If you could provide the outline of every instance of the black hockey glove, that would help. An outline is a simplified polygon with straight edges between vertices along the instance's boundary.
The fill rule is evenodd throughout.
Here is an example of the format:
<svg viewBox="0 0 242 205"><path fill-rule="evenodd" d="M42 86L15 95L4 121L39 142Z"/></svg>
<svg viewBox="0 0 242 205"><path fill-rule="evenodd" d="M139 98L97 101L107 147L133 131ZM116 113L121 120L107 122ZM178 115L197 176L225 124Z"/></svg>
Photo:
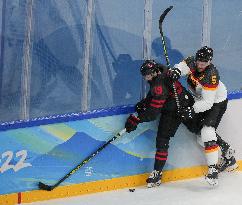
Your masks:
<svg viewBox="0 0 242 205"><path fill-rule="evenodd" d="M179 79L181 75L181 71L177 68L174 67L174 68L168 70L168 75L170 79L174 82L178 80Z"/></svg>
<svg viewBox="0 0 242 205"><path fill-rule="evenodd" d="M195 117L195 112L193 107L185 107L187 108L182 108L178 111L179 115L184 121L193 119L194 115Z"/></svg>
<svg viewBox="0 0 242 205"><path fill-rule="evenodd" d="M131 114L127 119L125 124L126 132L130 133L131 132L135 130L136 129L138 124L139 124L140 120L140 119L135 116Z"/></svg>
<svg viewBox="0 0 242 205"><path fill-rule="evenodd" d="M138 114L139 115L145 111L147 106L147 101L146 103L147 99L146 98L142 100L135 105L135 110Z"/></svg>

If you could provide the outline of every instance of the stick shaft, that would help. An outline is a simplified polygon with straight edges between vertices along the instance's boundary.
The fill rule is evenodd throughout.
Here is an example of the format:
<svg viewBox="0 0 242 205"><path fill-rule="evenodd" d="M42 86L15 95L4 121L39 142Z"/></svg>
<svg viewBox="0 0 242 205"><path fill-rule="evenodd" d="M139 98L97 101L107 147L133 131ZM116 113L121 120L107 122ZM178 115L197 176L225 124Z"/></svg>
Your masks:
<svg viewBox="0 0 242 205"><path fill-rule="evenodd" d="M174 6L171 6L167 8L161 15L159 21L159 26L161 37L163 48L164 54L166 59L166 63L169 70L171 68L167 50L166 44L163 31L162 26L163 22L165 18L165 17L168 13L173 7ZM175 99L177 106L178 110L180 108L180 104L178 96L175 85L175 83L172 84L172 85L175 98Z"/></svg>
<svg viewBox="0 0 242 205"><path fill-rule="evenodd" d="M40 183L42 184L42 188L47 190L47 189L43 187L47 187L51 190L53 190L55 188L68 178L81 168L83 166L87 163L93 158L108 145L119 137L123 135L125 132L126 134L126 129L123 129L108 141L100 147L97 150L87 157L79 164L74 168L67 174L62 178L55 184L51 186L46 185L41 182Z"/></svg>

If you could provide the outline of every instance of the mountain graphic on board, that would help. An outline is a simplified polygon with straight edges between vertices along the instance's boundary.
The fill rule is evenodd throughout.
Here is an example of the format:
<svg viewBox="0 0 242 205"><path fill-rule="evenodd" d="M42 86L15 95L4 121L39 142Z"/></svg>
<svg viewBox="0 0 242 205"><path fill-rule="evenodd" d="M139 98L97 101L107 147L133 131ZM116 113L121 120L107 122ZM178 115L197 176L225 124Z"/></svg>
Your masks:
<svg viewBox="0 0 242 205"><path fill-rule="evenodd" d="M43 172L40 167L45 167L45 174L40 176L46 177L50 180L57 179L63 175L63 173L67 173L82 161L88 156L94 152L106 142L96 140L91 137L85 133L81 132L77 132L67 141L57 146L49 152L39 157L32 162L33 167L35 172ZM137 170L141 173L150 171L152 164L152 159L142 159L132 155L126 153L118 148L114 144L110 144L99 153L91 160L77 172L80 174L75 174L72 178L73 183L82 182L87 180L85 176L85 171L87 166L92 168L96 174L93 174L93 176L88 178L88 182L90 180L98 180L107 178L118 177L122 175L128 175L137 174Z"/></svg>
<svg viewBox="0 0 242 205"><path fill-rule="evenodd" d="M76 160L80 160L79 161L96 150L99 146L100 146L105 142L99 141L98 141L94 139L85 133L81 132L76 132L70 139L63 143L58 145L52 149L52 150L45 154L39 157L33 161L33 165L37 166L40 165L46 164L52 165L56 165L59 163L63 163L65 160L67 164L73 164Z"/></svg>

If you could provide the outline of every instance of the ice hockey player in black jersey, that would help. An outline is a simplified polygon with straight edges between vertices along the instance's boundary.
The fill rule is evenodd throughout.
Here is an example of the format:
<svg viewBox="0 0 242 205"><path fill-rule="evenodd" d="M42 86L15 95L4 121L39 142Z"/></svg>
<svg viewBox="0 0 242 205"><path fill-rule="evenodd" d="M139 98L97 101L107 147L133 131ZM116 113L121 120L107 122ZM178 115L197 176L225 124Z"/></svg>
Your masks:
<svg viewBox="0 0 242 205"><path fill-rule="evenodd" d="M149 91L145 99L141 100L136 106L136 111L138 114L138 116L132 115L129 116L125 124L126 131L130 132L136 129L138 124L143 122L154 121L161 113L160 117L157 135L156 140L156 151L155 158L154 169L147 180L147 186L152 187L158 185L160 185L161 181L162 171L167 159L168 155L168 151L170 138L174 136L181 122L181 118L178 117L178 112L172 86L172 81L167 74L167 68L163 65L159 64L152 60L146 60L143 64L140 69L141 73L145 80L149 83L150 87ZM192 95L181 85L179 81L175 82L176 91L178 95L180 103L182 107L188 107L193 105L194 101Z"/></svg>
<svg viewBox="0 0 242 205"><path fill-rule="evenodd" d="M204 148L208 166L208 172L205 178L210 185L218 185L218 173L226 169L230 171L235 169L238 167L234 155L234 151L229 144L224 141L216 132L216 130L220 122L222 117L226 110L228 101L227 96L227 90L225 86L221 81L218 71L212 63L213 52L212 48L205 46L196 52L196 56L192 56L187 58L183 61L175 65L173 69L169 73L173 81L177 81L181 76L186 75L189 89L193 95L195 101L194 105L179 110L181 116L185 122L189 119L193 119L189 123L185 123L189 130L197 134L200 133L202 141L204 144L205 150ZM222 152L222 161L218 165L218 152L219 146Z"/></svg>

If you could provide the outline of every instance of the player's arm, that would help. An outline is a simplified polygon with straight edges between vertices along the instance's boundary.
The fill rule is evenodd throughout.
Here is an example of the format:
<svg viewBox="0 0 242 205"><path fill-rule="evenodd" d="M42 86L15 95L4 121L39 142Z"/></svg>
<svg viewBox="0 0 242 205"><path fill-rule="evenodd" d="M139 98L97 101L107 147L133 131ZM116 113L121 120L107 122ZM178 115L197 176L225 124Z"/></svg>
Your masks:
<svg viewBox="0 0 242 205"><path fill-rule="evenodd" d="M178 80L181 77L179 76L184 76L189 74L190 72L190 67L193 67L194 61L194 57L192 56L189 57L179 63L174 65L174 68L171 69L168 74L169 74L170 78L174 81Z"/></svg>
<svg viewBox="0 0 242 205"><path fill-rule="evenodd" d="M204 112L210 109L213 105L215 101L216 96L216 92L218 88L219 84L219 76L216 70L211 71L213 72L206 73L206 76L198 82L202 85L201 98L195 102L193 106L189 107L181 108L179 111L179 113L182 119L184 120L188 120L193 118L196 113Z"/></svg>
<svg viewBox="0 0 242 205"><path fill-rule="evenodd" d="M134 131L137 127L139 123L152 121L156 119L160 112L166 100L166 96L162 93L162 87L160 86L155 86L151 91L149 97L149 98L144 99L144 105L141 106L143 107L138 107L139 103L136 106L136 111L138 114L138 116L131 114L126 121L125 126L126 130L128 133ZM143 103L142 100L140 103Z"/></svg>
<svg viewBox="0 0 242 205"><path fill-rule="evenodd" d="M152 88L150 97L145 109L137 115L140 120L140 122L146 122L155 120L160 113L166 102L167 96L168 96L167 92L161 85L157 85Z"/></svg>
<svg viewBox="0 0 242 205"><path fill-rule="evenodd" d="M210 109L213 105L215 101L216 93L217 90L219 85L219 76L217 72L210 72L208 76L204 76L206 77L200 81L200 83L202 86L201 99L195 102L193 106L195 113L204 112Z"/></svg>

